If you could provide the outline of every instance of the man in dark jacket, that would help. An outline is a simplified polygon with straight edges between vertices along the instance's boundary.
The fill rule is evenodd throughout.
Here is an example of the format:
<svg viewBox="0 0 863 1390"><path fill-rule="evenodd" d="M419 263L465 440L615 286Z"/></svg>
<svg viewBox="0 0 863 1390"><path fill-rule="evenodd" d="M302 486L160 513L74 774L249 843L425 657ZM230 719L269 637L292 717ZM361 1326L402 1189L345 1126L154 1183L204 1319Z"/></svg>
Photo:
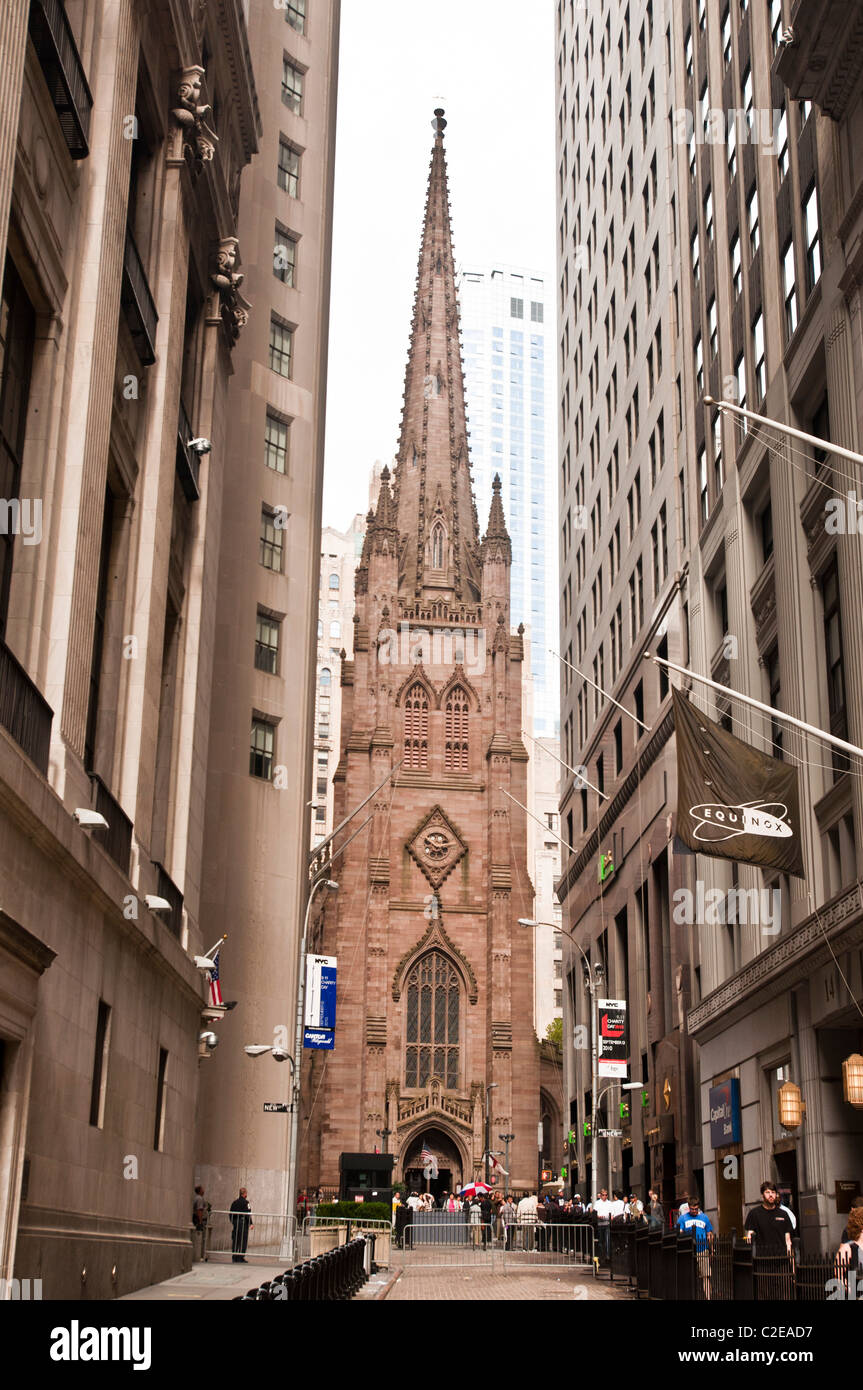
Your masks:
<svg viewBox="0 0 863 1390"><path fill-rule="evenodd" d="M232 1228L232 1262L246 1263L245 1254L247 1248L249 1228L253 1225L250 1218L251 1208L248 1198L247 1189L243 1187L230 1207L230 1217Z"/></svg>
<svg viewBox="0 0 863 1390"><path fill-rule="evenodd" d="M480 1204L482 1227L482 1241L483 1249L487 1248L489 1241L493 1236L493 1229L492 1225L494 1217L494 1208L489 1194L485 1193L482 1197Z"/></svg>

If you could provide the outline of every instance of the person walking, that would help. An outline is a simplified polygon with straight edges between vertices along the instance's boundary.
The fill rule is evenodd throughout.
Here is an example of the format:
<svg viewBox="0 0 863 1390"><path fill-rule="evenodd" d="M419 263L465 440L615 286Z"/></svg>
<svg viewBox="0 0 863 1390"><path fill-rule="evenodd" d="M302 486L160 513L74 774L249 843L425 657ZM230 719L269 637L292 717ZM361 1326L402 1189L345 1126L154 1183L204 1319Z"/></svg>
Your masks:
<svg viewBox="0 0 863 1390"><path fill-rule="evenodd" d="M713 1243L714 1235L712 1224L706 1214L701 1211L698 1199L694 1197L687 1202L687 1211L678 1217L677 1228L682 1234L691 1234L694 1238L696 1261L703 1288L703 1296L708 1301L710 1297L710 1251Z"/></svg>
<svg viewBox="0 0 863 1390"><path fill-rule="evenodd" d="M232 1228L232 1262L246 1263L245 1254L247 1247L249 1230L254 1224L251 1220L251 1208L248 1198L247 1188L243 1187L230 1207L230 1217Z"/></svg>
<svg viewBox="0 0 863 1390"><path fill-rule="evenodd" d="M658 1194L654 1189L650 1189L648 1193L649 1202L647 1216L648 1214L648 1222L651 1229L663 1229L665 1220L664 1210Z"/></svg>

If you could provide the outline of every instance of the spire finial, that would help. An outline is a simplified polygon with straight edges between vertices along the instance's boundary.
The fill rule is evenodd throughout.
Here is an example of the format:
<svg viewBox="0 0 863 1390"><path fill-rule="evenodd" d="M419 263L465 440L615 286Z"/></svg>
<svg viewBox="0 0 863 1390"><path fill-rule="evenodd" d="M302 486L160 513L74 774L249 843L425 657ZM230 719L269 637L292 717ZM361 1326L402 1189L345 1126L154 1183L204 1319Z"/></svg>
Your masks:
<svg viewBox="0 0 863 1390"><path fill-rule="evenodd" d="M432 123L432 129L441 137L448 124L445 118L444 108L439 107L434 110L435 119Z"/></svg>

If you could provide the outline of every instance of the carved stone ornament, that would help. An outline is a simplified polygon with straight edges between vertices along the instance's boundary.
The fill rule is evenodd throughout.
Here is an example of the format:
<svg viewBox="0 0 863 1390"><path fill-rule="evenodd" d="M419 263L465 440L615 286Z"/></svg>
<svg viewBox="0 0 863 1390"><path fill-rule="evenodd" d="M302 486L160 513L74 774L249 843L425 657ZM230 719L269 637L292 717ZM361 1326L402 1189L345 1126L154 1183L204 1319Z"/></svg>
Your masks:
<svg viewBox="0 0 863 1390"><path fill-rule="evenodd" d="M173 108L171 114L175 124L182 133L183 155L196 177L202 170L204 163L212 161L219 138L204 119L213 111L209 104L199 104L205 70L197 64L183 69L177 89L177 106Z"/></svg>
<svg viewBox="0 0 863 1390"><path fill-rule="evenodd" d="M434 889L438 888L467 852L467 848L438 805L424 821L407 844L408 851Z"/></svg>
<svg viewBox="0 0 863 1390"><path fill-rule="evenodd" d="M219 296L222 319L232 344L236 342L242 328L246 325L251 304L239 293L245 276L234 269L239 261L238 238L227 237L218 242L213 254L210 278L211 284Z"/></svg>

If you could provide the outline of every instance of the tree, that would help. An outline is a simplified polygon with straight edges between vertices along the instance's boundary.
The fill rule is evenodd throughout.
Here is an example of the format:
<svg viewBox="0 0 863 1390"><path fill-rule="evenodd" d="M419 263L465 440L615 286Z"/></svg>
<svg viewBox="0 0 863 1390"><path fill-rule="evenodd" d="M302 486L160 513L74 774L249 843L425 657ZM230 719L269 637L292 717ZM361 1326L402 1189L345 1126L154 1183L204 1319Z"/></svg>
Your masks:
<svg viewBox="0 0 863 1390"><path fill-rule="evenodd" d="M546 1039L552 1042L558 1047L562 1047L563 1031L563 1022L562 1017L558 1017L546 1026Z"/></svg>

